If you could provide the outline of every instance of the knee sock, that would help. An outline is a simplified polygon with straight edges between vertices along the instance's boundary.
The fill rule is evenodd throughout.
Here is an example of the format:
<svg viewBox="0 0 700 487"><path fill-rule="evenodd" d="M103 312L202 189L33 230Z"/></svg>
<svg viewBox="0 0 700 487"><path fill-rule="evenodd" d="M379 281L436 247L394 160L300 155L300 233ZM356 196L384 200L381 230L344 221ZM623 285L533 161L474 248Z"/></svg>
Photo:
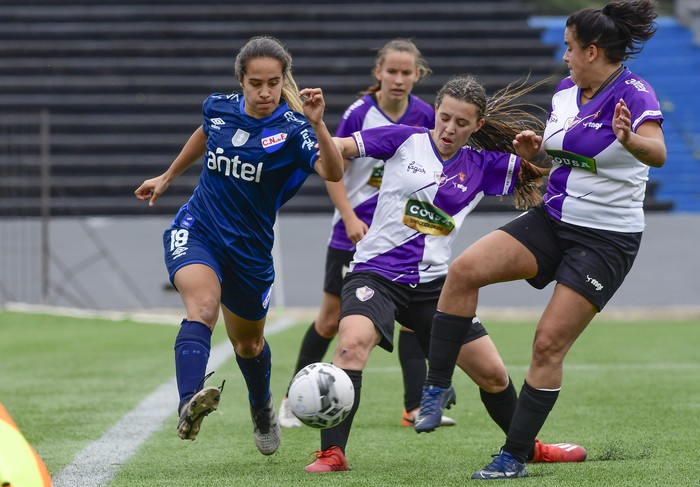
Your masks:
<svg viewBox="0 0 700 487"><path fill-rule="evenodd" d="M415 333L402 330L400 330L398 344L398 353L403 376L404 392L404 402L405 410L409 412L419 407L421 399L423 385L425 381L427 369L425 353L418 340Z"/></svg>
<svg viewBox="0 0 700 487"><path fill-rule="evenodd" d="M245 380L249 394L249 401L252 407L256 408L260 408L264 407L270 396L271 351L266 340L264 346L259 356L249 359L241 357L236 353L236 360Z"/></svg>
<svg viewBox="0 0 700 487"><path fill-rule="evenodd" d="M536 389L524 382L518 401L517 407L503 447L508 452L520 462L525 462L528 458L535 439L557 399L559 394L559 390L546 390Z"/></svg>
<svg viewBox="0 0 700 487"><path fill-rule="evenodd" d="M175 357L176 378L180 400L178 411L198 390L203 384L211 348L211 331L207 326L200 322L183 320L174 345Z"/></svg>
<svg viewBox="0 0 700 487"><path fill-rule="evenodd" d="M462 317L448 314L437 311L433 319L429 356L429 368L425 384L445 388L450 387L455 366L461 347L473 321L474 317Z"/></svg>
<svg viewBox="0 0 700 487"><path fill-rule="evenodd" d="M315 322L311 324L304 337L301 344L297 361L293 376L304 367L310 364L322 361L324 356L327 351L332 338L323 338L315 329ZM289 384L285 394L288 395Z"/></svg>
<svg viewBox="0 0 700 487"><path fill-rule="evenodd" d="M513 384L509 376L509 383L506 389L497 393L490 393L480 388L480 393L481 399L488 413L493 420L503 431L506 435L508 433L518 402L517 394Z"/></svg>
<svg viewBox="0 0 700 487"><path fill-rule="evenodd" d="M344 453L347 444L354 417L358 409L360 401L362 381L362 370L353 370L343 369L348 375L352 381L354 388L354 404L347 418L339 424L331 428L321 430L321 450L326 450L333 446L338 446Z"/></svg>

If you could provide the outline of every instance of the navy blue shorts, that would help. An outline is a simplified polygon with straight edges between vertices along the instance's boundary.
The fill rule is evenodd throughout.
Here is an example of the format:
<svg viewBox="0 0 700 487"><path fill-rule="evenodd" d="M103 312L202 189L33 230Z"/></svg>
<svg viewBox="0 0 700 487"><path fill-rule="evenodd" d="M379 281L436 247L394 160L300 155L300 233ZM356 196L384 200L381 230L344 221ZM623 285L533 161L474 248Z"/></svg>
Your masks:
<svg viewBox="0 0 700 487"><path fill-rule="evenodd" d="M222 250L207 237L208 233L202 230L193 217L182 209L178 214L170 228L164 232L163 239L165 255L165 263L169 273L170 282L173 282L175 273L184 266L192 264L203 264L212 268L217 275L221 285L221 303L239 317L250 320L261 320L268 312L274 276L272 262L269 269L263 269L263 272L255 272L238 261L237 256L232 254L231 250Z"/></svg>
<svg viewBox="0 0 700 487"><path fill-rule="evenodd" d="M354 251L339 250L328 246L327 250L324 283L323 291L329 294L340 297L345 275L349 270L349 265L354 255Z"/></svg>
<svg viewBox="0 0 700 487"><path fill-rule="evenodd" d="M613 296L630 270L638 252L641 242L642 233L626 233L587 228L562 222L550 216L543 205L539 205L499 228L518 240L530 250L537 260L538 271L536 276L526 281L539 290L553 281L566 285L586 298L600 311Z"/></svg>
<svg viewBox="0 0 700 487"><path fill-rule="evenodd" d="M394 321L407 328L413 330L427 356L433 319L436 312L439 296L444 283L444 278L416 285L393 282L383 277L370 272L359 271L348 273L345 279L342 293L340 318L352 315L361 315L370 319L381 336L379 346L390 352L393 351ZM474 322L463 343L469 342L488 334L480 322Z"/></svg>

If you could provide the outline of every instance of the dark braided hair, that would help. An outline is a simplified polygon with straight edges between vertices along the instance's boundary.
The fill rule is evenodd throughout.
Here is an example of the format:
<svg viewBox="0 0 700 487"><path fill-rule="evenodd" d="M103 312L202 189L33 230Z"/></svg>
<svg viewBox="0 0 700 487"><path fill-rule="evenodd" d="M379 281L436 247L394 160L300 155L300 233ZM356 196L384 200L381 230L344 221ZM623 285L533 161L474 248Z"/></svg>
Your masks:
<svg viewBox="0 0 700 487"><path fill-rule="evenodd" d="M473 75L462 75L450 79L437 93L435 104L439 106L446 95L458 100L473 104L477 107L477 119L484 119L484 124L478 131L474 132L468 142L470 147L492 151L514 153L513 144L516 135L524 130L532 130L541 134L545 124L532 112L545 114L540 106L516 101L523 95L532 91L548 81L548 78L527 86L527 78L521 82L514 82L497 91L492 97L488 98L482 84ZM515 208L526 209L539 203L542 199L540 188L542 181L541 175L528 161L522 160L519 178L514 188Z"/></svg>

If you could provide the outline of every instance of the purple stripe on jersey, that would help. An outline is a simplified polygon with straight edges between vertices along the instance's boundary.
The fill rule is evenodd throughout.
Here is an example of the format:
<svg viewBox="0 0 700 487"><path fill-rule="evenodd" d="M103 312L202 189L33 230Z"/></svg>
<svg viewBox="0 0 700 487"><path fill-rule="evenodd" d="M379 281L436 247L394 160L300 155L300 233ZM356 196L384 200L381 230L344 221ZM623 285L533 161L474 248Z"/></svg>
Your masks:
<svg viewBox="0 0 700 487"><path fill-rule="evenodd" d="M394 155L398 147L412 135L418 133L429 133L429 130L425 128L419 128L402 125L391 125L363 130L360 134L355 134L356 136L361 136L364 144L365 153L375 158L381 159L386 161Z"/></svg>
<svg viewBox="0 0 700 487"><path fill-rule="evenodd" d="M333 226L329 247L340 250L350 251L355 250L355 246L348 238L346 228L342 219ZM369 226L371 223L377 203L378 193L371 198L360 204L354 208L355 215Z"/></svg>
<svg viewBox="0 0 700 487"><path fill-rule="evenodd" d="M470 204L481 193L498 196L512 193L520 168L520 159L504 152L479 151L466 147L458 153L458 158L444 167L445 183L439 188L434 200L435 205L450 215L454 215Z"/></svg>
<svg viewBox="0 0 700 487"><path fill-rule="evenodd" d="M572 127L567 130L564 136L563 146L565 150L590 157L594 157L614 142L616 138L612 129L612 125L615 103L605 103L607 97L600 96L581 108L576 118L572 123Z"/></svg>
<svg viewBox="0 0 700 487"><path fill-rule="evenodd" d="M567 181L572 169L561 166L550 175L546 193L543 197L546 207L550 214L557 219L561 219L564 201L567 195L566 190Z"/></svg>
<svg viewBox="0 0 700 487"><path fill-rule="evenodd" d="M372 99L368 96L364 96L357 100L345 111L336 131L336 136L341 137L349 137L354 132L362 129L362 123L367 113L372 106Z"/></svg>
<svg viewBox="0 0 700 487"><path fill-rule="evenodd" d="M366 270L383 276L390 280L410 284L416 284L420 283L420 276L418 270L418 262L422 261L422 257L425 249L425 239L426 235L418 233L416 237L407 241L402 244L363 263L358 263L353 267L353 272L357 271ZM379 266L372 265L375 259L381 261Z"/></svg>

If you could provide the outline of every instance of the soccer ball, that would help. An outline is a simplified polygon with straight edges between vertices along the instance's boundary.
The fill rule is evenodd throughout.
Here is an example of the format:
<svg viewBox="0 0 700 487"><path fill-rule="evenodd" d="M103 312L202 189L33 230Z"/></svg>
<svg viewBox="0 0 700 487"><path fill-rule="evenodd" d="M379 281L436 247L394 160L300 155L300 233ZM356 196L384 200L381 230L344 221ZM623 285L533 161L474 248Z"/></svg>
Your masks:
<svg viewBox="0 0 700 487"><path fill-rule="evenodd" d="M354 402L354 388L351 380L347 374L340 368L328 363L317 362L306 366L295 375L289 389L288 400L294 415L303 423L311 427L323 429L335 426L343 421L349 414Z"/></svg>

